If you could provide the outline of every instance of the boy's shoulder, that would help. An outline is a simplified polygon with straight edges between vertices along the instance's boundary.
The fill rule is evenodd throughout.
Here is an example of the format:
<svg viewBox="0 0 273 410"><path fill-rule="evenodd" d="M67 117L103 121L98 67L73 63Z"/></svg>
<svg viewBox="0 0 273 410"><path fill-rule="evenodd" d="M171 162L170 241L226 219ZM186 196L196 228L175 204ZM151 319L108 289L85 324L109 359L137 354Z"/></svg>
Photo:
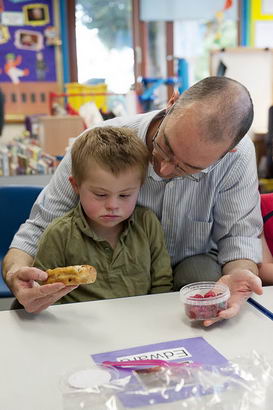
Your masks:
<svg viewBox="0 0 273 410"><path fill-rule="evenodd" d="M66 229L70 228L74 218L76 208L74 208L62 216L61 216L54 219L48 226L45 232L56 230L61 231L68 230Z"/></svg>
<svg viewBox="0 0 273 410"><path fill-rule="evenodd" d="M134 222L137 228L136 229L141 232L141 234L149 238L150 243L152 241L158 243L162 241L163 233L162 227L160 222L158 218L154 212L148 208L143 207L138 205L135 209L134 214Z"/></svg>
<svg viewBox="0 0 273 410"><path fill-rule="evenodd" d="M140 205L137 205L135 208L133 215L136 222L143 221L143 217L144 218L148 220L157 220L158 222L158 219L156 215L151 209L144 207Z"/></svg>

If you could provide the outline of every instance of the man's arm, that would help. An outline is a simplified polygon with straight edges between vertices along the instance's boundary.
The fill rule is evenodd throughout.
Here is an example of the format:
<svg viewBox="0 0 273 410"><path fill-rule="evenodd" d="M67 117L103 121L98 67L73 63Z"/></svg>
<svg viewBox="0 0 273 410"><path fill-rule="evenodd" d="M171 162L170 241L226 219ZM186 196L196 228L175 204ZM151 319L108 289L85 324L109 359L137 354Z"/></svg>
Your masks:
<svg viewBox="0 0 273 410"><path fill-rule="evenodd" d="M225 264L223 268L222 267L222 272L224 275L233 273L231 272L238 269L248 270L258 276L259 275L258 268L257 264L250 260L244 259L240 259L242 260L237 260L231 261Z"/></svg>
<svg viewBox="0 0 273 410"><path fill-rule="evenodd" d="M262 258L262 249L260 236L263 228L263 223L260 206L260 197L258 189L258 180L257 176L255 152L253 144L246 136L246 139L242 145L238 152L228 154L232 158L233 154L235 160L231 161L229 170L222 179L221 185L218 192L213 214L214 221L213 228L213 240L217 245L219 254L218 257L221 266L226 266L225 272L229 271L233 265L228 266L229 262L238 261L252 261L257 264L261 262ZM248 262L237 262L242 265L246 263L248 267ZM256 267L253 273L257 272Z"/></svg>
<svg viewBox="0 0 273 410"><path fill-rule="evenodd" d="M5 257L3 265L4 276L9 287L17 299L24 307L27 312L40 312L75 288L76 287L67 287L61 283L40 286L36 281L43 281L47 279L47 273L39 269L32 267L33 259L29 254L17 249L10 249Z"/></svg>
<svg viewBox="0 0 273 410"><path fill-rule="evenodd" d="M69 182L69 177L71 174L71 156L68 152L57 168L48 185L43 190L35 202L30 215L26 222L22 225L16 234L11 244L11 248L19 249L34 257L37 251L38 242L42 234L52 220L59 216L63 215L75 206L77 202L77 197L72 188Z"/></svg>
<svg viewBox="0 0 273 410"><path fill-rule="evenodd" d="M256 165L255 150L252 142L247 138L238 145L238 152L227 154L230 155L235 155L234 160L230 167L230 170L222 181L214 211L215 222L214 227L214 241L217 243L219 252L219 261L222 266L223 275L219 281L228 285L230 290L231 295L228 308L219 314L219 319L227 319L236 315L239 311L243 303L250 297L252 293L262 294L262 287L261 280L258 275L258 268L257 264L261 262L262 254L261 241L259 237L261 233L263 224L260 207L260 198L258 188L258 182ZM204 325L208 326L216 321L205 321Z"/></svg>
<svg viewBox="0 0 273 410"><path fill-rule="evenodd" d="M6 255L3 261L3 276L9 286L10 286L9 282L9 278L7 276L7 272L9 277L15 272L19 269L24 266L32 266L33 262L33 257L29 255L23 251L19 250L20 249L11 248Z"/></svg>

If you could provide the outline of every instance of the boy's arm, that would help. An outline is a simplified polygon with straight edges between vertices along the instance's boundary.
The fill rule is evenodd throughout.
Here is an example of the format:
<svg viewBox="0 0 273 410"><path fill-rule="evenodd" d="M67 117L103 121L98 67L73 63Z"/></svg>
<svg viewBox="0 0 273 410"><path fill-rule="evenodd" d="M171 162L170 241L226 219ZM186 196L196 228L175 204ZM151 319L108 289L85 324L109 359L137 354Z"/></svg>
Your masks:
<svg viewBox="0 0 273 410"><path fill-rule="evenodd" d="M147 211L144 215L144 226L150 242L151 260L151 287L150 294L168 292L172 290L173 284L173 277L170 258L167 249L166 249L163 231L160 223L155 214L151 210Z"/></svg>

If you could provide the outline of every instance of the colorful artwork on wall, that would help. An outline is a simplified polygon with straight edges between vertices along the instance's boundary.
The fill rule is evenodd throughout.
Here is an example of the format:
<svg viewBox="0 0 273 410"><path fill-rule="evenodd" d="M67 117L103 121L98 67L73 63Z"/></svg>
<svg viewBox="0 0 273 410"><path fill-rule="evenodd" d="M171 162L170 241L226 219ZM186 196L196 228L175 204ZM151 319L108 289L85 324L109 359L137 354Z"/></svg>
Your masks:
<svg viewBox="0 0 273 410"><path fill-rule="evenodd" d="M55 45L49 45L45 31L47 34L49 27L55 26L53 8L53 0L40 1L39 3L28 2L28 5L24 0L24 5L17 1L4 0L3 5L3 11L0 16L4 16L5 24L0 25L0 83L6 83L11 82L15 84L23 82L32 82L41 81L50 82L56 82ZM42 76L40 69L37 70L37 65L46 67ZM18 25L20 21L24 22L22 26Z"/></svg>
<svg viewBox="0 0 273 410"><path fill-rule="evenodd" d="M40 3L32 3L29 5L25 5L23 8L25 20L25 24L28 25L37 26L41 26L45 25L49 23L49 16L48 5L47 5Z"/></svg>
<svg viewBox="0 0 273 410"><path fill-rule="evenodd" d="M9 31L8 27L4 26L5 25L0 25L0 45L5 43L9 41L10 37Z"/></svg>
<svg viewBox="0 0 273 410"><path fill-rule="evenodd" d="M50 113L49 103L50 93L59 91L60 69L57 65L56 54L56 47L61 45L58 36L58 24L54 14L56 5L55 0L28 1L12 0L0 0L0 79L1 89L5 97L5 118L11 120L23 120L25 116Z"/></svg>

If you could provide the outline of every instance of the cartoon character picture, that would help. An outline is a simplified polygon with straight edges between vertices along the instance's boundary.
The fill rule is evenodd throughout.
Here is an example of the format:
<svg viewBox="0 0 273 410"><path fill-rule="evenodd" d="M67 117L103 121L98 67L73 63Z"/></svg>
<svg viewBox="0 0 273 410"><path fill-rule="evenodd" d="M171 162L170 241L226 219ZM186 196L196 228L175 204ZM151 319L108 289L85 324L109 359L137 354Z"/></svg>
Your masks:
<svg viewBox="0 0 273 410"><path fill-rule="evenodd" d="M3 25L0 25L0 44L4 44L4 43L8 42L9 38L10 40L10 35L8 27Z"/></svg>
<svg viewBox="0 0 273 410"><path fill-rule="evenodd" d="M40 3L30 3L32 4L23 6L24 17L25 25L39 26L48 24L49 22L49 13L48 6L44 4Z"/></svg>
<svg viewBox="0 0 273 410"><path fill-rule="evenodd" d="M31 30L20 29L15 31L14 37L15 39L14 44L16 48L26 50L40 51L44 46L43 45L43 36L41 33Z"/></svg>
<svg viewBox="0 0 273 410"><path fill-rule="evenodd" d="M44 34L46 41L46 45L50 46L54 46L61 45L62 42L61 41L58 35L58 31L56 27L54 26L49 26L44 30Z"/></svg>
<svg viewBox="0 0 273 410"><path fill-rule="evenodd" d="M9 53L4 57L6 58L6 62L4 68L5 73L9 76L11 80L14 84L18 84L20 82L19 78L25 76L29 75L29 69L21 69L16 66L19 66L22 62L22 58L19 54L17 57L14 53Z"/></svg>
<svg viewBox="0 0 273 410"><path fill-rule="evenodd" d="M44 58L44 56L42 52L37 52L36 55L36 73L37 79L41 81L45 80L45 79L47 68Z"/></svg>

